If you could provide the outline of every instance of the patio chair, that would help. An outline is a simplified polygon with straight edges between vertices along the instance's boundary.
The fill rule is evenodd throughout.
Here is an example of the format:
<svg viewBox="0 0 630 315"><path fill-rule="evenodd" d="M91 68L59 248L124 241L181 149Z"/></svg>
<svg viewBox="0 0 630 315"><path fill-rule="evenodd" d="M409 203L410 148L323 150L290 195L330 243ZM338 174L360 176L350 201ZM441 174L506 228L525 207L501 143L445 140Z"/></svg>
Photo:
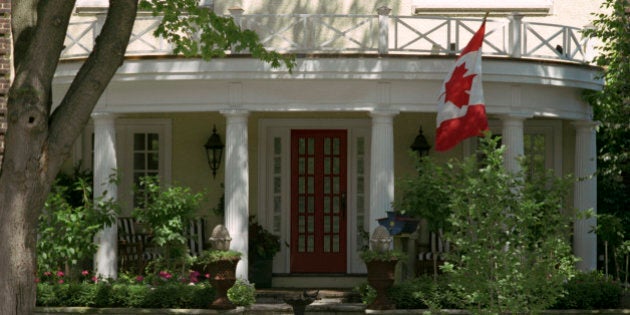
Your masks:
<svg viewBox="0 0 630 315"><path fill-rule="evenodd" d="M445 255L450 251L450 245L444 238L442 229L440 229L436 232L430 232L429 239L429 244L421 244L418 256L418 260L416 266L418 275L425 274L431 275L440 273L439 267L443 265L445 261Z"/></svg>

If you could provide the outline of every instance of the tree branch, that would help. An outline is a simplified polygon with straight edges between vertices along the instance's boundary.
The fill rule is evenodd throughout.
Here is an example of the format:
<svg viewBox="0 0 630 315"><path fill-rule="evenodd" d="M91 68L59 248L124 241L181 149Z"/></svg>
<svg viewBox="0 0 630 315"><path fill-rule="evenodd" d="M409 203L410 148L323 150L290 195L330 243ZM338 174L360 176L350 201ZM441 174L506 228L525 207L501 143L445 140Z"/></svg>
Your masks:
<svg viewBox="0 0 630 315"><path fill-rule="evenodd" d="M68 154L75 140L82 131L87 122L94 107L118 68L123 63L126 50L137 12L137 0L110 0L110 7L102 30L96 41L93 51L78 72L66 94L58 107L54 112L50 121L50 131L49 148L51 156L58 154Z"/></svg>

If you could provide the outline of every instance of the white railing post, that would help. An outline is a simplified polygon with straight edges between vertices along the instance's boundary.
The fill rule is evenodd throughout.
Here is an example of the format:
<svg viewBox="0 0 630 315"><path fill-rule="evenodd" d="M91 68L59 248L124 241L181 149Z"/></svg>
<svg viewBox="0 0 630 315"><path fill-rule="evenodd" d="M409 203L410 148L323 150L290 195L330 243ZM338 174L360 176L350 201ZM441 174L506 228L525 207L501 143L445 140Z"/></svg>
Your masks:
<svg viewBox="0 0 630 315"><path fill-rule="evenodd" d="M389 16L391 9L386 6L382 6L377 9L379 24L378 44L378 48L379 54L388 54L389 47Z"/></svg>
<svg viewBox="0 0 630 315"><path fill-rule="evenodd" d="M242 16L244 11L242 8L238 7L230 7L232 8L228 8L228 10L234 21L236 25L238 25L241 29L243 28L242 23ZM233 44L231 47L231 53L234 54L236 53L235 49Z"/></svg>
<svg viewBox="0 0 630 315"><path fill-rule="evenodd" d="M520 58L522 53L522 19L524 15L519 13L513 13L508 17L510 21L509 26L509 43L508 52L510 56L516 58Z"/></svg>
<svg viewBox="0 0 630 315"><path fill-rule="evenodd" d="M594 62L594 59L596 55L595 44L594 46L594 41L592 38L582 35L583 37L581 42L582 42L581 48L583 52L583 62L590 63ZM585 25L584 30L594 29L595 27L591 24L590 24L586 26Z"/></svg>

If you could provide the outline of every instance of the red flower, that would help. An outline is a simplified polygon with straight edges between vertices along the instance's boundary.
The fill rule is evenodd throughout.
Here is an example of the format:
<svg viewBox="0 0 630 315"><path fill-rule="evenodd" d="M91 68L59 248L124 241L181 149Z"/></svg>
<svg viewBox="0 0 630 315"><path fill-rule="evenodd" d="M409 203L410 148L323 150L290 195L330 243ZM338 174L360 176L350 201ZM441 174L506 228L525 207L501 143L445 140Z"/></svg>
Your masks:
<svg viewBox="0 0 630 315"><path fill-rule="evenodd" d="M57 271L56 275L59 277L63 277L65 275L63 271Z"/></svg>
<svg viewBox="0 0 630 315"><path fill-rule="evenodd" d="M59 279L58 282L59 284L63 284L64 282L64 280L63 279Z"/></svg>
<svg viewBox="0 0 630 315"><path fill-rule="evenodd" d="M84 276L87 276L89 273L89 271L85 270L84 270L80 273Z"/></svg>

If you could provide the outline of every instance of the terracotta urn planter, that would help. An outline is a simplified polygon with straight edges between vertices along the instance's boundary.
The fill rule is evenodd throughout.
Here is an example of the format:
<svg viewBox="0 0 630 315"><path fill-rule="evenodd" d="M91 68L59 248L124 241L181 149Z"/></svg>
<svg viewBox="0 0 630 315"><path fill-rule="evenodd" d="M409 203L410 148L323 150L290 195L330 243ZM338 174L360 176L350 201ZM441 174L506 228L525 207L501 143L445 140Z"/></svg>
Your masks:
<svg viewBox="0 0 630 315"><path fill-rule="evenodd" d="M367 276L368 284L376 290L376 299L366 307L369 309L378 310L387 310L394 309L395 305L391 302L387 296L387 290L394 285L395 277L395 269L399 259L393 259L391 260L374 260L366 262L367 272L368 272Z"/></svg>
<svg viewBox="0 0 630 315"><path fill-rule="evenodd" d="M227 292L234 284L236 280L236 267L240 259L241 258L235 258L233 259L227 259L210 262L205 266L204 271L210 274L210 278L209 280L216 293L215 299L213 301L208 308L215 309L233 309L237 307L227 298Z"/></svg>

